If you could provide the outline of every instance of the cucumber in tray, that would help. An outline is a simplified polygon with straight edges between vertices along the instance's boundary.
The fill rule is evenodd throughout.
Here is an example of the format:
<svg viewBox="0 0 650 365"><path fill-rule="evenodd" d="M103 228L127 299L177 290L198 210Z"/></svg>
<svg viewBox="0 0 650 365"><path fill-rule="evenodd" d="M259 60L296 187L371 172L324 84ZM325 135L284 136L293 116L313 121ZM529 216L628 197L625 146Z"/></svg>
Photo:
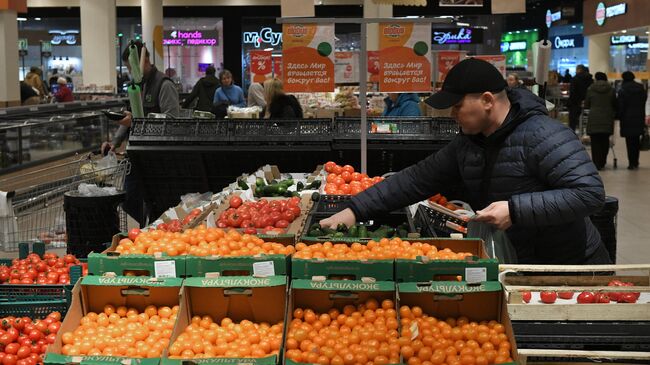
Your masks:
<svg viewBox="0 0 650 365"><path fill-rule="evenodd" d="M311 237L323 239L342 238L353 238L379 240L383 238L391 238L398 237L407 238L409 231L409 227L407 223L404 223L395 228L387 225L383 225L374 230L369 230L367 225L356 224L348 228L348 227L340 223L335 230L327 227L321 227L319 223L313 223L307 231L307 237Z"/></svg>
<svg viewBox="0 0 650 365"><path fill-rule="evenodd" d="M293 192L288 190L294 183L293 179L280 180L282 181L272 180L267 184L264 178L258 177L254 186L254 197L286 197L299 196L298 192Z"/></svg>

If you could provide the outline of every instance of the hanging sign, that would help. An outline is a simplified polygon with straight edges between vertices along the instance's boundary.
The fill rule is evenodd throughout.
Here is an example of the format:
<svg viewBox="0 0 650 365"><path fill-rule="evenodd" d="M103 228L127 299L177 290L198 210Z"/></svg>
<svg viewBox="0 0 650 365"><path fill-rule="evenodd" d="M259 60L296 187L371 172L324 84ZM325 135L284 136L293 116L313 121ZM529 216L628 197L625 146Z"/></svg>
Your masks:
<svg viewBox="0 0 650 365"><path fill-rule="evenodd" d="M334 24L283 24L283 65L284 89L288 92L333 92L335 83L334 66Z"/></svg>
<svg viewBox="0 0 650 365"><path fill-rule="evenodd" d="M474 58L486 61L490 63L501 72L504 78L506 77L506 59L505 55L477 55L472 57L474 57Z"/></svg>
<svg viewBox="0 0 650 365"><path fill-rule="evenodd" d="M359 83L358 56L358 52L335 52L335 79L336 83Z"/></svg>
<svg viewBox="0 0 650 365"><path fill-rule="evenodd" d="M379 59L380 63L379 78L379 90L383 92L431 92L431 56L430 45L431 23L379 23L379 44L380 50Z"/></svg>
<svg viewBox="0 0 650 365"><path fill-rule="evenodd" d="M437 82L444 82L447 74L454 66L460 62L462 57L462 53L458 51L439 51L437 54L437 64L438 68Z"/></svg>
<svg viewBox="0 0 650 365"><path fill-rule="evenodd" d="M25 38L22 38L18 39L18 44L19 56L26 56L28 53L28 40Z"/></svg>
<svg viewBox="0 0 650 365"><path fill-rule="evenodd" d="M282 57L280 56L274 56L276 57L272 57L273 63L273 77L278 79L282 79L283 77L282 78L283 72L282 74L283 66Z"/></svg>
<svg viewBox="0 0 650 365"><path fill-rule="evenodd" d="M52 44L49 42L45 41L41 41L40 43L41 47L41 56L44 57L51 57L52 53Z"/></svg>
<svg viewBox="0 0 650 365"><path fill-rule="evenodd" d="M368 76L367 80L370 82L379 83L379 71L380 67L379 58L379 51L367 51L367 64Z"/></svg>
<svg viewBox="0 0 650 365"><path fill-rule="evenodd" d="M250 69L251 81L254 83L261 83L272 76L273 69L272 64L272 51L264 51L254 50L249 52L250 62Z"/></svg>

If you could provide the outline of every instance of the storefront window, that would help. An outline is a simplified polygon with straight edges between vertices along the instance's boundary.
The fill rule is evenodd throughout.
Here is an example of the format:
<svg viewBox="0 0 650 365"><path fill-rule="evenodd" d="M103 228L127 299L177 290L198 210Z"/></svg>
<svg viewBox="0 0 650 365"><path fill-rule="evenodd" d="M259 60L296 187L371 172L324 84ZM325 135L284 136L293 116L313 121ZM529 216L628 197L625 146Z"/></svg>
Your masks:
<svg viewBox="0 0 650 365"><path fill-rule="evenodd" d="M572 24L574 25L554 26L549 30L549 39L552 44L552 50L550 66L550 70L558 71L562 76L567 69L571 75L575 75L577 65L581 64L588 65L588 43L582 34L583 28L582 24Z"/></svg>
<svg viewBox="0 0 650 365"><path fill-rule="evenodd" d="M528 65L528 54L532 49L532 44L538 41L538 29L533 29L529 30L512 31L502 35L501 42L501 53L506 54L506 66L510 69L526 69Z"/></svg>
<svg viewBox="0 0 650 365"><path fill-rule="evenodd" d="M619 73L626 71L638 72L639 71L646 71L648 56L648 36L640 31L637 32L644 35L634 34L635 32L626 32L626 33L634 43L619 44L611 45L610 48L610 67L611 71ZM615 33L612 38L617 40L621 39L616 39L617 35ZM615 40L611 43L617 43Z"/></svg>

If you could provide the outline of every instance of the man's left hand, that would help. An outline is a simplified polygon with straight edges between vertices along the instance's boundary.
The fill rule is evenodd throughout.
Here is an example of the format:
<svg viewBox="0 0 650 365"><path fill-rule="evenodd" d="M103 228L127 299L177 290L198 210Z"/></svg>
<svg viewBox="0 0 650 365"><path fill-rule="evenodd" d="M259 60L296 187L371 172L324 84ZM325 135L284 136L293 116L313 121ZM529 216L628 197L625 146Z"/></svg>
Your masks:
<svg viewBox="0 0 650 365"><path fill-rule="evenodd" d="M513 225L510 218L508 202L506 201L499 201L491 204L489 206L482 210L477 211L475 216L471 219L474 221L487 223L493 225L500 230L504 231Z"/></svg>
<svg viewBox="0 0 650 365"><path fill-rule="evenodd" d="M132 113L128 111L125 111L125 116L122 120L118 121L119 124L123 126L128 127L130 128L132 123Z"/></svg>

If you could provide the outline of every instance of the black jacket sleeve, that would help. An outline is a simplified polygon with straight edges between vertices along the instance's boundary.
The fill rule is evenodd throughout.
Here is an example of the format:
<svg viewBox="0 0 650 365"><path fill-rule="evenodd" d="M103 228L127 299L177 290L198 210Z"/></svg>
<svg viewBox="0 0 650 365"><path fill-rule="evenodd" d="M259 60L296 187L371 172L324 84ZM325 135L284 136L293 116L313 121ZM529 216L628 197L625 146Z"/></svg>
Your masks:
<svg viewBox="0 0 650 365"><path fill-rule="evenodd" d="M543 226L560 224L584 218L598 211L605 203L605 193L603 183L594 165L582 144L573 131L556 123L549 122L540 127L534 134L528 149L527 163L529 168L548 188L548 190L514 195L509 200L510 215L514 224L525 226Z"/></svg>
<svg viewBox="0 0 650 365"><path fill-rule="evenodd" d="M194 86L191 92L188 96L184 101L182 106L185 110L186 109L190 106L193 100L198 96L199 88L201 87L202 81L203 80L199 80Z"/></svg>
<svg viewBox="0 0 650 365"><path fill-rule="evenodd" d="M459 136L438 152L373 186L352 198L349 205L358 221L366 220L380 214L389 212L429 198L437 193L444 192L450 187L455 186L460 182L460 173L457 161L457 147L462 137Z"/></svg>

